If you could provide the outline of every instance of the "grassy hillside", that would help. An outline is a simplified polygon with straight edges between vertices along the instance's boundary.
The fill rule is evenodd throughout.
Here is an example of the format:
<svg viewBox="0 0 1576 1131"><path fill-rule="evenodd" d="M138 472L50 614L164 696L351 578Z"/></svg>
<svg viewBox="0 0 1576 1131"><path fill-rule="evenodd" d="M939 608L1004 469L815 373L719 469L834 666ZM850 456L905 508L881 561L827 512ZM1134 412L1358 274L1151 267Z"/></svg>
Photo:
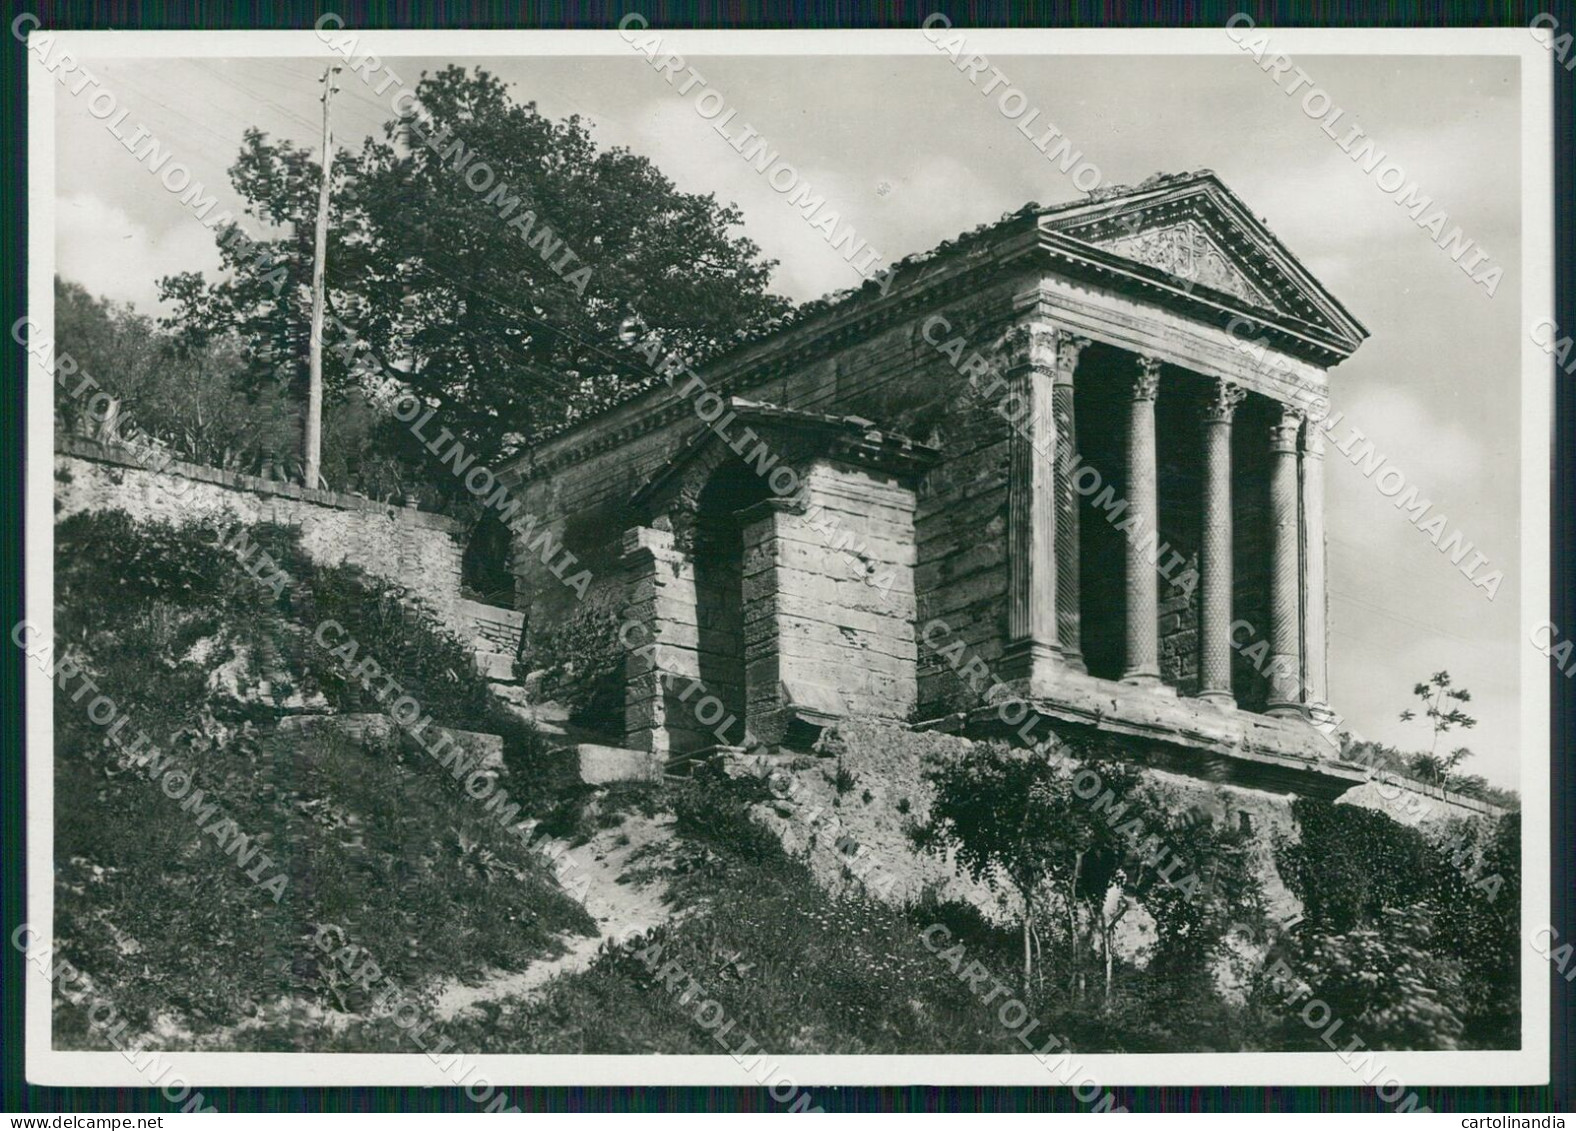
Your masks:
<svg viewBox="0 0 1576 1131"><path fill-rule="evenodd" d="M1224 993L1203 962L1118 962L1112 994L1102 993L1098 970L1070 968L1054 916L1044 921L1041 960L1027 992L1020 986L1021 942L1016 929L990 924L967 904L926 898L898 907L857 894L857 884L836 898L749 811L769 797L757 781L716 776L646 787L637 798L643 809L672 811L676 818L676 849L663 864L679 914L667 926L604 950L592 968L551 982L538 997L490 1003L444 1028L461 1047L487 1052L736 1053L746 1039L771 1053L1026 1053L1017 1035L1030 1026L1035 1049L1105 1052L1148 1053L1310 1049L1320 1040L1270 974L1280 959L1334 1003L1347 1028L1372 1048L1516 1047L1517 897L1512 890L1486 901L1415 831L1387 824L1374 844L1374 815L1348 806L1306 805L1318 822L1308 850L1329 858L1332 840L1346 842L1341 868L1329 877L1298 876L1299 891L1312 899L1313 884L1355 886L1355 868L1375 867L1389 886L1330 914L1324 895L1302 925L1253 962L1238 992ZM1488 848L1493 867L1512 874L1517 829L1502 824ZM1420 876L1397 878L1403 855L1422 867ZM1171 948L1191 954L1184 938Z"/></svg>
<svg viewBox="0 0 1576 1131"><path fill-rule="evenodd" d="M282 528L253 528L248 537L281 565L287 580L265 585L223 547L212 528L138 524L112 513L74 516L58 525L57 639L126 719L113 738L89 716L80 677L60 676L56 693L56 930L61 954L86 973L138 1031L162 1033L175 1046L233 1026L287 1001L334 1010L362 1009L371 997L311 944L318 931L336 925L396 983L415 991L440 976L460 977L556 951L558 934L593 929L583 910L556 886L544 861L533 855L407 737L360 743L328 730L305 737L274 733L280 703L372 712L378 705L312 637L313 627L332 617L391 668L440 724L506 734L505 783L515 799L545 804L533 771L538 747L529 731L492 701L461 645L405 611L393 592L349 568L315 568ZM64 1047L102 1046L102 1035L87 1033L83 1009L57 1001L56 1040ZM128 758L140 730L149 743ZM291 1047L284 1028L275 1047Z"/></svg>
<svg viewBox="0 0 1576 1131"><path fill-rule="evenodd" d="M769 796L756 780L706 777L657 785L643 802L675 813L678 850L666 869L679 913L673 922L624 945L609 947L589 970L558 980L535 999L491 1004L444 1030L463 1046L492 1052L719 1053L719 1029L733 1023L722 1040L730 1052L749 1041L775 1054L1026 1053L1016 1034L1028 1024L1013 1006L1004 1025L1001 1008L1014 997L1029 1007L1034 1048L1127 1051L1216 1050L1252 1045L1262 1036L1245 1013L1234 1017L1207 995L1185 998L1181 984L1135 974L1126 993L1109 1008L1067 985L1056 957L1026 995L1018 984L1019 940L1015 931L991 925L966 904L928 900L897 907L859 895L831 896L748 810ZM965 978L975 961L990 975L983 990Z"/></svg>

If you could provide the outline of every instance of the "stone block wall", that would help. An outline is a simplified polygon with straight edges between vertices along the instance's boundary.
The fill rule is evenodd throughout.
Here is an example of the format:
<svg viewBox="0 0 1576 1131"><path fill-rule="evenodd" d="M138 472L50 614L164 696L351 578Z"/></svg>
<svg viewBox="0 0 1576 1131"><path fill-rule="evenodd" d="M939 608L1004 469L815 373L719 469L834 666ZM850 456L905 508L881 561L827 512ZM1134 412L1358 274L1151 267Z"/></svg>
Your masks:
<svg viewBox="0 0 1576 1131"><path fill-rule="evenodd" d="M988 918L1007 925L1020 913L1016 897L974 881L952 860L914 852L907 829L928 820L935 795L924 776L931 765L950 758L966 757L975 743L960 737L908 731L872 720L848 720L822 739L820 759L804 759L793 767L773 766L780 776L773 802L757 806L755 815L775 831L790 851L804 858L820 884L839 894L855 890L892 903L914 903L928 894L942 900L967 901ZM1146 767L1140 776L1163 800L1167 815L1187 811L1251 831L1253 871L1263 890L1267 912L1276 920L1289 920L1301 912L1301 904L1280 877L1274 855L1274 841L1298 837L1290 796L1197 779ZM1129 817L1144 820L1147 830L1160 827L1160 815L1135 805Z"/></svg>
<svg viewBox="0 0 1576 1131"><path fill-rule="evenodd" d="M1159 582L1158 623L1161 679L1184 695L1196 695L1200 686L1199 653L1199 622L1201 607L1200 553L1201 549L1203 446L1198 383L1168 371L1158 400L1156 429L1159 458L1159 484L1158 501L1162 544L1170 548L1159 564L1164 567L1173 552L1182 558Z"/></svg>
<svg viewBox="0 0 1576 1131"><path fill-rule="evenodd" d="M998 657L1006 628L1006 510L1009 423L998 411L1005 393L985 396L956 367L976 350L997 369L997 346L1013 317L1013 298L1035 279L1027 275L950 299L938 299L913 316L865 336L835 338L814 351L793 351L792 335L779 336L721 372L705 371L708 388L787 408L864 418L941 450L943 461L920 479L914 495L913 621L942 617L989 662ZM594 576L586 603L604 603L609 609L635 608L658 592L693 583L675 563L662 562L633 581L619 545L622 534L647 520L628 506L631 496L704 428L690 401L676 401L665 389L607 413L556 446L547 444L528 462L506 471L504 480L534 522L516 546L517 606L530 609L527 631L533 634L570 616L580 605L579 595L552 574L553 548L561 546ZM978 697L934 651L919 645L912 715L922 718L978 703ZM960 336L967 344L959 358L948 357L937 344ZM932 312L944 316L951 328L923 331ZM641 692L649 705L659 701L654 687ZM870 530L855 525L854 531L872 542ZM826 535L811 533L823 548L830 544Z"/></svg>
<svg viewBox="0 0 1576 1131"><path fill-rule="evenodd" d="M908 720L917 697L915 629L913 491L892 478L819 460L804 478L803 509L768 502L744 529L744 648L748 719L752 733L769 742L781 739L790 713L837 717L852 715Z"/></svg>
<svg viewBox="0 0 1576 1131"><path fill-rule="evenodd" d="M627 637L625 739L630 747L666 756L689 753L720 742L714 734L709 735L683 697L687 682L701 680L695 574L694 564L674 547L671 532L637 527L626 534L622 548L624 568L628 576L626 615L630 622L645 626L663 624L662 634ZM731 727L741 740L729 743L743 745L739 719ZM726 728L726 719L719 717L714 725Z"/></svg>
<svg viewBox="0 0 1576 1131"><path fill-rule="evenodd" d="M57 518L84 511L121 510L138 519L179 523L195 519L288 525L299 530L302 548L313 560L326 565L351 564L380 579L405 587L415 601L461 639L472 640L478 626L459 595L463 524L448 517L380 503L368 499L176 461L154 470L129 450L82 439L66 439L60 442L55 459Z"/></svg>
<svg viewBox="0 0 1576 1131"><path fill-rule="evenodd" d="M520 612L459 597L456 603L457 616L468 626L468 635L478 667L491 679L506 681L514 679L514 661L520 640L524 617Z"/></svg>
<svg viewBox="0 0 1576 1131"><path fill-rule="evenodd" d="M459 611L471 621L473 628L473 635L479 647L487 646L490 651L513 653L518 643L523 616L520 612L462 598L458 603Z"/></svg>

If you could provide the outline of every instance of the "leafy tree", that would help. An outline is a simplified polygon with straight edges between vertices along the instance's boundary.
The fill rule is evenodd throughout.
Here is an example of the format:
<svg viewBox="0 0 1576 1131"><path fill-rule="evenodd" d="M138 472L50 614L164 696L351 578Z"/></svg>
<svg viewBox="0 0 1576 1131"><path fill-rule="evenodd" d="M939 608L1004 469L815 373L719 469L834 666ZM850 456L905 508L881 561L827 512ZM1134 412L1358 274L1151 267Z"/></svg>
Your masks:
<svg viewBox="0 0 1576 1131"><path fill-rule="evenodd" d="M1262 888L1255 870L1255 843L1252 833L1242 825L1214 819L1207 811L1186 810L1158 795L1153 802L1157 825L1155 831L1171 849L1171 857L1199 875L1198 884L1146 883L1143 888L1143 907L1155 921L1157 940L1149 967L1155 977L1170 980L1180 988L1207 993L1213 964L1234 925L1260 926L1263 916Z"/></svg>
<svg viewBox="0 0 1576 1131"><path fill-rule="evenodd" d="M1084 993L1086 958L1102 960L1105 1004L1113 1000L1115 932L1125 917L1140 907L1154 918L1159 936L1153 963L1170 975L1206 971L1230 926L1252 916L1259 907L1259 887L1252 871L1249 833L1179 809L1174 800L1144 785L1138 768L1099 745L1068 744L1051 757L991 744L932 768L926 775L935 792L930 821L914 835L921 847L942 855L951 849L960 865L978 880L994 885L1003 880L1021 899L1025 990L1032 973L1036 913L1057 907L1065 920L1059 931L1067 946L1066 986L1075 1000Z"/></svg>
<svg viewBox="0 0 1576 1131"><path fill-rule="evenodd" d="M926 774L936 794L929 823L914 832L918 846L941 856L952 849L959 864L975 879L996 888L1004 879L1022 902L1023 988L1028 991L1033 968L1031 943L1036 893L1048 876L1076 885L1076 864L1069 868L1069 850L1081 860L1068 829L1078 802L1071 791L1071 774L1042 754L1012 749L997 741L979 746L967 756L941 763Z"/></svg>
<svg viewBox="0 0 1576 1131"><path fill-rule="evenodd" d="M1152 865L1159 861L1140 852L1116 830L1122 827L1109 809L1095 809L1092 799L1070 789L1070 805L1052 842L1063 854L1061 866L1048 878L1060 897L1067 917L1068 989L1075 997L1082 995L1082 954L1098 949L1104 960L1104 1001L1109 1005L1114 971L1114 935L1121 921L1139 904L1138 896L1153 879ZM1101 788L1099 796L1110 793L1113 805L1137 803L1140 812L1154 809L1143 797L1137 768L1106 756L1102 748L1070 745L1062 750L1072 758L1066 768L1068 783L1078 780L1080 770L1094 771Z"/></svg>
<svg viewBox="0 0 1576 1131"><path fill-rule="evenodd" d="M356 385L387 396L391 379L441 410L443 424L484 462L509 456L566 424L660 380L649 366L619 345L619 325L635 313L671 347L694 357L714 352L788 313L788 303L766 290L773 263L736 230L742 214L710 196L682 193L646 159L621 148L600 149L578 116L556 123L511 98L504 83L489 73L450 67L423 76L415 89L427 117L393 120L358 152L336 156L327 265L328 307L341 326L325 332L324 375L331 398ZM250 243L221 230L220 249L232 277L214 285L191 273L163 280L163 294L177 305L169 324L196 342L234 328L248 344L258 379L278 368L299 376L306 370L314 209L320 173L308 151L252 130L231 170L232 181L267 234Z"/></svg>
<svg viewBox="0 0 1576 1131"><path fill-rule="evenodd" d="M146 382L150 373L158 368L152 323L128 307L119 307L89 294L82 286L56 277L54 283L55 311L55 337L58 354L69 354L82 370L103 384L105 377L113 375L123 398ZM89 428L84 399L70 395L79 383L70 379L54 383L55 429L62 434L81 433Z"/></svg>
<svg viewBox="0 0 1576 1131"><path fill-rule="evenodd" d="M1453 686L1449 672L1442 670L1433 674L1429 679L1414 686L1413 695L1420 703L1424 716L1429 722L1432 734L1430 747L1426 755L1413 759L1412 769L1434 784L1443 787L1456 767L1473 753L1465 747L1459 747L1446 758L1437 757L1439 738L1457 728L1472 729L1478 721L1456 705L1470 702L1472 696L1466 688ZM1411 721L1418 716L1412 708L1400 711L1400 721Z"/></svg>
<svg viewBox="0 0 1576 1131"><path fill-rule="evenodd" d="M1459 747L1446 757L1427 753L1417 753L1408 759L1407 766L1411 776L1417 780L1443 788L1447 781L1454 785L1454 769L1467 758L1472 756L1472 751L1465 747Z"/></svg>
<svg viewBox="0 0 1576 1131"><path fill-rule="evenodd" d="M292 459L300 431L291 405L270 385L246 394L239 379L244 369L237 339L223 334L184 346L134 310L90 295L82 286L56 278L56 339L58 352L69 356L120 404L115 416L92 429L106 441L142 433L165 444L178 457L214 466L253 470L264 461ZM70 397L74 382L56 382L56 425L62 432L73 432L95 423L83 413L84 399Z"/></svg>

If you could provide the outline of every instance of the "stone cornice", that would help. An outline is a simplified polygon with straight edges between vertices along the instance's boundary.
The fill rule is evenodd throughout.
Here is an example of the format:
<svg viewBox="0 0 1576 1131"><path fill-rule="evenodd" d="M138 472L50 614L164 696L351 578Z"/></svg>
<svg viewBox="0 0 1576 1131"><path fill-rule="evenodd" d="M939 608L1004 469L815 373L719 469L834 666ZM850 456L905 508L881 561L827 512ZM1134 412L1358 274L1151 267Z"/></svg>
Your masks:
<svg viewBox="0 0 1576 1131"><path fill-rule="evenodd" d="M763 339L742 346L696 370L708 391L725 397L741 393L818 360L829 353L960 298L964 298L1026 267L1027 259L1037 253L1032 218L1022 223L1023 230L953 260L918 266L885 297L858 291L843 304ZM515 461L502 470L505 478L526 483L694 415L691 401L679 398L673 389L662 385L544 442L535 454Z"/></svg>
<svg viewBox="0 0 1576 1131"><path fill-rule="evenodd" d="M870 284L826 306L814 305L808 316L768 336L744 343L698 370L707 390L724 397L742 393L818 360L839 349L986 288L1015 272L1038 270L1117 291L1141 303L1157 306L1245 339L1258 341L1319 369L1347 358L1368 333L1211 173L1159 178L1138 187L1039 212L1027 209L928 254L898 263L888 295ZM1252 273L1255 286L1305 315L1321 317L1323 325L1294 313L1268 309L1204 285L1191 286L1158 268L1097 248L1081 237L1097 237L1122 216L1187 216L1201 221ZM503 469L506 482L528 482L679 421L693 410L671 387L659 386L569 429Z"/></svg>
<svg viewBox="0 0 1576 1131"><path fill-rule="evenodd" d="M1459 811L1497 819L1508 811L1494 804L1392 775L1374 775L1362 766L1331 757L1333 750L1311 725L1299 719L1282 719L1241 710L1226 712L1200 700L1136 694L1092 677L1066 676L1070 685L1063 694L1030 698L1029 708L1055 726L1075 726L1144 742L1146 762L1154 767L1197 779L1333 800L1377 780L1440 802ZM1023 725L1007 726L998 705L993 704L916 724L914 729L1011 739ZM1101 695L1088 689L1104 684L1115 690Z"/></svg>

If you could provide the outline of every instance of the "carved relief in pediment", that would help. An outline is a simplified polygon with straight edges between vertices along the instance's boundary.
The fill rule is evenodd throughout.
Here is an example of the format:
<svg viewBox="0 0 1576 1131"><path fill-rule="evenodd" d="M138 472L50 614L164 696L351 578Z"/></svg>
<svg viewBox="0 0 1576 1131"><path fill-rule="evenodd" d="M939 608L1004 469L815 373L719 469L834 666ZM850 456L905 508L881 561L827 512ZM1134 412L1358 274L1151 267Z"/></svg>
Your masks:
<svg viewBox="0 0 1576 1131"><path fill-rule="evenodd" d="M1197 221L1189 219L1100 242L1097 247L1159 269L1173 276L1215 289L1261 307L1273 309L1275 305L1244 275Z"/></svg>

